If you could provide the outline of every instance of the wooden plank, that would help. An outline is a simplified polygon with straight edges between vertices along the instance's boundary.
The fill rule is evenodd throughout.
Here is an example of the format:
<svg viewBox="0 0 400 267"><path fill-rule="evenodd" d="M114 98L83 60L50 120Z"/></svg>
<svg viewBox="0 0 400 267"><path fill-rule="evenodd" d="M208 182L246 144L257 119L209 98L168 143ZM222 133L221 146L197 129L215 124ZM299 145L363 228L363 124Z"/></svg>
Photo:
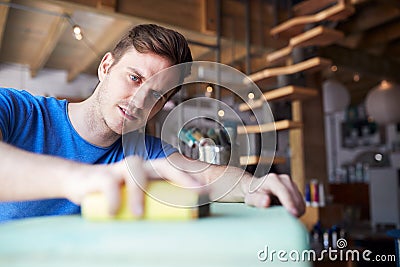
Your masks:
<svg viewBox="0 0 400 267"><path fill-rule="evenodd" d="M284 207L254 208L242 203L218 203L214 202L210 206L211 217L192 221L126 221L86 222L80 215L64 216L46 216L16 220L0 224L0 241L2 266L9 267L18 265L32 267L55 266L95 267L114 266L161 266L170 267L191 266L226 266L230 267L278 266L275 262L269 265L271 257L278 263L277 255L268 256L268 263L258 260L257 255L266 245L268 250L298 251L298 255L309 248L308 233L300 221L296 219ZM299 260L293 264L286 266L307 267L311 266L308 262ZM171 205L163 195L151 195L165 205ZM218 180L219 185L228 187L231 177L225 176L222 180ZM252 186L244 186L243 191L248 192L258 183L253 181ZM289 257L285 253L285 259L294 262L293 256ZM163 194L170 195L168 191Z"/></svg>
<svg viewBox="0 0 400 267"><path fill-rule="evenodd" d="M100 38L102 40L96 40L92 41L96 44L96 51L104 51L117 42L120 38L132 25L127 21L121 20L117 20L110 25L108 30L103 31L108 33ZM69 82L73 81L80 73L84 71L100 57L103 55L98 55L92 51L92 53L88 53L85 58L82 58L74 64L74 66L69 70L67 80Z"/></svg>
<svg viewBox="0 0 400 267"><path fill-rule="evenodd" d="M301 105L301 120L305 126L302 128L303 142L302 146L303 148L303 160L306 179L316 179L320 182L325 184L328 183L327 158L325 138L324 117L322 95L311 99L305 104L298 101L296 105ZM310 86L317 87L321 86L322 80L322 76L317 74L306 77L306 83ZM293 106L295 102L293 102L292 107L292 116L293 120L297 120L296 115L293 111L297 108ZM294 134L298 130L293 130L288 134ZM298 140L294 135L293 140ZM292 153L295 149L291 149Z"/></svg>
<svg viewBox="0 0 400 267"><path fill-rule="evenodd" d="M338 0L311 0L307 0L295 5L293 8L293 13L297 16L302 16L311 14L315 13L328 6L336 3L339 1ZM343 0L339 0L340 1L344 1Z"/></svg>
<svg viewBox="0 0 400 267"><path fill-rule="evenodd" d="M239 111L246 111L252 109L261 107L266 101L272 101L277 100L281 101L304 100L318 95L318 91L315 89L308 88L292 85L286 86L281 88L275 89L265 92L261 98L256 100L249 105L245 103L239 105Z"/></svg>
<svg viewBox="0 0 400 267"><path fill-rule="evenodd" d="M290 45L275 51L271 53L266 56L266 59L268 63L280 63L285 61L290 55L293 49L294 48Z"/></svg>
<svg viewBox="0 0 400 267"><path fill-rule="evenodd" d="M290 159L291 165L291 176L294 182L298 187L300 191L304 194L305 185L306 181L304 153L304 139L303 128L294 129L289 132L289 141L291 153ZM297 121L302 122L302 103L299 101L293 101L292 104L292 118Z"/></svg>
<svg viewBox="0 0 400 267"><path fill-rule="evenodd" d="M240 159L240 165L243 166L260 164L269 165L273 160L273 164L282 164L286 163L286 159L283 157L275 157L272 159L269 157L258 156L252 155L254 156L241 156Z"/></svg>
<svg viewBox="0 0 400 267"><path fill-rule="evenodd" d="M333 29L327 28L322 26L318 26L307 31L290 39L289 45L293 47L317 46L324 46L329 45L343 38L344 37L344 33L340 31Z"/></svg>
<svg viewBox="0 0 400 267"><path fill-rule="evenodd" d="M51 23L50 30L49 28L48 34L42 44L40 52L35 56L34 61L30 64L30 68L31 76L35 77L40 69L42 69L58 42L60 37L64 31L68 24L66 20L62 17L55 17Z"/></svg>
<svg viewBox="0 0 400 267"><path fill-rule="evenodd" d="M281 75L287 75L302 72L312 73L323 69L331 65L331 60L326 59L318 57L315 57L299 63L288 66L283 67L271 68L260 71L250 75L248 77L255 82L259 82L260 81L271 78ZM247 84L249 83L249 79L245 79L243 83Z"/></svg>
<svg viewBox="0 0 400 267"><path fill-rule="evenodd" d="M354 7L342 3L338 3L340 4L335 5L316 14L312 15L305 16L295 17L271 29L270 34L273 35L278 35L284 37L291 37L300 33L304 28L308 24L317 23L326 20L333 21L337 21L342 20L346 18L355 12Z"/></svg>
<svg viewBox="0 0 400 267"><path fill-rule="evenodd" d="M324 46L329 45L345 38L343 32L321 26L318 26L296 36L291 38L287 47L283 48L272 53L267 56L267 62L273 62L279 59L281 60L286 58L292 52L293 48L297 47L316 46Z"/></svg>
<svg viewBox="0 0 400 267"><path fill-rule="evenodd" d="M4 30L6 25L7 16L8 16L9 7L6 5L0 5L0 48L1 50L1 46L3 37ZM11 0L5 0L7 1L2 1L8 3Z"/></svg>
<svg viewBox="0 0 400 267"><path fill-rule="evenodd" d="M298 128L302 127L302 123L294 121L287 120L284 120L280 121L258 125L238 126L237 130L238 134L242 134L259 133L274 131L278 131L291 129Z"/></svg>

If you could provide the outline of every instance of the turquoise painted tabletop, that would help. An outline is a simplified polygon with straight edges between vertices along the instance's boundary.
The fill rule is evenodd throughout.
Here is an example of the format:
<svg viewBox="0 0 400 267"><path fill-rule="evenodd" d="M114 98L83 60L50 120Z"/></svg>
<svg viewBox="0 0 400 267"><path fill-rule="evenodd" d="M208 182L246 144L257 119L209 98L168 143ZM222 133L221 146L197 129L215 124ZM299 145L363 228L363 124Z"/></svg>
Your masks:
<svg viewBox="0 0 400 267"><path fill-rule="evenodd" d="M117 266L209 266L244 266L311 266L311 264L301 260L293 260L294 251L300 252L308 248L306 231L302 224L282 207L274 207L266 209L252 208L240 203L213 203L211 207L211 216L191 221L121 221L95 222L87 221L79 216L66 216L40 217L9 222L0 224L0 266L27 266L31 267L42 266L82 266L86 267ZM279 258L277 252L281 250L287 252Z"/></svg>

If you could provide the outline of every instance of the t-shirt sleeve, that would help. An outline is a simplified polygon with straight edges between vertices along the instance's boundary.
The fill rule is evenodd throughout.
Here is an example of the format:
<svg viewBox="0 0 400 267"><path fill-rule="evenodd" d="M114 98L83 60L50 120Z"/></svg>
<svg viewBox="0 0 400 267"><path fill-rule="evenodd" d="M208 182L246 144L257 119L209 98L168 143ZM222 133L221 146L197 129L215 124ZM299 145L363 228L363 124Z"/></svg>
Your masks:
<svg viewBox="0 0 400 267"><path fill-rule="evenodd" d="M149 153L148 158L149 159L163 158L167 157L173 153L177 152L178 150L171 145L165 142L158 138L150 136L147 136L152 139L151 142L154 145L148 146L152 148L151 153Z"/></svg>
<svg viewBox="0 0 400 267"><path fill-rule="evenodd" d="M14 89L6 88L0 88L0 128L3 137L3 141L9 142L13 135L18 134L15 132L19 129L24 129L21 127L24 127L23 123L28 120L32 112L32 104L28 100L24 91L18 91Z"/></svg>
<svg viewBox="0 0 400 267"><path fill-rule="evenodd" d="M130 133L124 134L123 138L124 154L125 156L136 155L141 156L144 160L151 159L163 158L167 157L173 153L179 151L171 145L163 141L159 138L148 135L136 131Z"/></svg>

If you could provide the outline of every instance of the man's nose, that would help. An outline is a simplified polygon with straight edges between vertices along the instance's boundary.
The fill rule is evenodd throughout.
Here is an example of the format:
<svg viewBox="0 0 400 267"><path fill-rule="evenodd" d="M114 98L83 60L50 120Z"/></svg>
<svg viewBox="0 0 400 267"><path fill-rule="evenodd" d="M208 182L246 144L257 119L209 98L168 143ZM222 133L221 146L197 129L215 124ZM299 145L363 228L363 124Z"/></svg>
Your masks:
<svg viewBox="0 0 400 267"><path fill-rule="evenodd" d="M144 94L138 93L132 97L132 98L131 102L133 107L137 108L142 110L146 108L146 96Z"/></svg>

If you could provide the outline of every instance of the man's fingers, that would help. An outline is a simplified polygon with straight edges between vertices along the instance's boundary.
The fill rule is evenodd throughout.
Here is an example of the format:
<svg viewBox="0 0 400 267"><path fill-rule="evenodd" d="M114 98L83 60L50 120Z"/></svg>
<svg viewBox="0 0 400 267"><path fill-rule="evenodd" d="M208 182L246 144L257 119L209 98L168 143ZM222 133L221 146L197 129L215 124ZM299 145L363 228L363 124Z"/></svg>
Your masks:
<svg viewBox="0 0 400 267"><path fill-rule="evenodd" d="M113 182L108 182L107 184L106 182L103 191L108 201L109 205L109 212L111 215L115 215L117 213L120 206L121 201L120 190L120 184Z"/></svg>
<svg viewBox="0 0 400 267"><path fill-rule="evenodd" d="M149 177L154 178L159 178L163 179L168 178L171 182L183 187L196 189L197 187L201 192L202 184L189 174L176 168L172 165L165 159L160 160L147 161L145 164L145 170Z"/></svg>
<svg viewBox="0 0 400 267"><path fill-rule="evenodd" d="M300 216L304 211L303 202L302 198L295 185L290 179L290 177L286 175L269 174L266 178L266 180L260 189L265 192L277 196L282 205L291 213L295 216Z"/></svg>
<svg viewBox="0 0 400 267"><path fill-rule="evenodd" d="M144 201L144 192L142 188L132 181L126 181L126 185L128 193L128 195L129 207L133 214L139 217L143 215Z"/></svg>
<svg viewBox="0 0 400 267"><path fill-rule="evenodd" d="M279 175L278 177L283 184L288 190L291 198L294 204L294 208L291 209L291 213L296 216L298 217L305 213L305 203L304 199L302 195L298 189L297 185L292 181L288 175Z"/></svg>
<svg viewBox="0 0 400 267"><path fill-rule="evenodd" d="M246 194L244 201L247 205L262 208L269 207L271 203L271 198L266 194L262 192L253 192L255 193L250 193Z"/></svg>
<svg viewBox="0 0 400 267"><path fill-rule="evenodd" d="M128 197L129 208L133 214L139 217L143 215L144 199L144 190L146 189L148 174L144 171L143 167L144 163L142 159L138 157L130 157L128 162L128 166L131 167L129 170L132 177L128 174L126 175L125 184L127 189Z"/></svg>

